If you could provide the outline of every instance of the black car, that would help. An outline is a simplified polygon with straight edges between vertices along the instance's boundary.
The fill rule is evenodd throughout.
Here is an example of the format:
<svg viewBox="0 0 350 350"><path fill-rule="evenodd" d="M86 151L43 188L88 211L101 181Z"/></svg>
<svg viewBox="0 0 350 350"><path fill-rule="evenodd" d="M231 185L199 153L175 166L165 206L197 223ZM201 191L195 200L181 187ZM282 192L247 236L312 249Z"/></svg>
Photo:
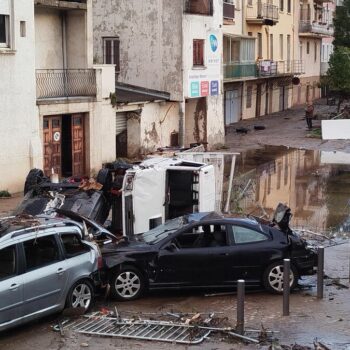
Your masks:
<svg viewBox="0 0 350 350"><path fill-rule="evenodd" d="M174 219L147 232L125 240L116 244L108 244L102 247L102 254L111 287L112 296L121 300L132 300L140 297L146 289L214 288L235 286L237 279L244 279L247 285L254 286L262 285L271 292L279 293L283 292L283 258L291 258L291 289L295 288L301 275L313 274L317 261L317 256L315 251L307 246L307 242L295 234L289 229L284 232L280 229L263 224L255 219L225 218L215 213L196 213Z"/></svg>

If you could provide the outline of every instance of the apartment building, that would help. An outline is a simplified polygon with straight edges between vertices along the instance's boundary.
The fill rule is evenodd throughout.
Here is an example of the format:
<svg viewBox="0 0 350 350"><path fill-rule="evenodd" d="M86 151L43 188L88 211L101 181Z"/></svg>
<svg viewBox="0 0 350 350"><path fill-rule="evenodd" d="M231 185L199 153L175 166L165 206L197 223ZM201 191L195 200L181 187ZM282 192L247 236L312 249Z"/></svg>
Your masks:
<svg viewBox="0 0 350 350"><path fill-rule="evenodd" d="M145 1L133 0L114 0L106 2L93 0L94 46L94 60L99 63L106 62L111 51L109 41L113 41L113 61L118 66L116 98L116 124L123 125L127 146L128 155L151 152L160 147L180 145L187 146L193 143L201 143L208 144L208 149L224 142L223 104L221 64L222 44L221 28L223 21L223 7L222 0L149 0ZM128 100L123 98L126 88L130 94ZM135 93L143 94L142 98L136 98ZM121 133L119 125L116 132Z"/></svg>
<svg viewBox="0 0 350 350"><path fill-rule="evenodd" d="M25 177L29 170L34 167L42 168L48 176L53 171L63 177L93 174L100 169L103 163L115 159L115 136L112 131L114 124L114 112L109 95L115 91L114 65L93 66L92 45L92 8L91 0L67 1L35 0L1 0L0 19L4 23L0 29L4 34L0 35L3 41L0 45L0 73L6 83L0 86L0 97L3 107L0 115L1 125L0 188L13 192L22 190Z"/></svg>
<svg viewBox="0 0 350 350"><path fill-rule="evenodd" d="M294 9L292 0L269 1L259 0L247 0L240 4L240 0L236 0L235 20L242 25L236 27L225 22L223 27L224 35L224 79L225 101L225 121L226 125L233 123L241 119L247 119L287 109L292 106L292 81L294 77L302 73L303 65L301 61L293 59L294 51L293 39L294 21Z"/></svg>
<svg viewBox="0 0 350 350"><path fill-rule="evenodd" d="M328 62L332 48L330 47L334 31L333 24L333 15L334 9L332 5L321 0L307 0L296 4L295 26L299 29L298 34L298 38L295 34L295 41L298 45L295 55L304 62L304 73L300 77L300 85L294 86L293 99L293 104L302 104L308 101L320 98L321 94L320 86L321 64L321 60L323 55L323 63ZM326 69L325 64L322 64L322 70Z"/></svg>

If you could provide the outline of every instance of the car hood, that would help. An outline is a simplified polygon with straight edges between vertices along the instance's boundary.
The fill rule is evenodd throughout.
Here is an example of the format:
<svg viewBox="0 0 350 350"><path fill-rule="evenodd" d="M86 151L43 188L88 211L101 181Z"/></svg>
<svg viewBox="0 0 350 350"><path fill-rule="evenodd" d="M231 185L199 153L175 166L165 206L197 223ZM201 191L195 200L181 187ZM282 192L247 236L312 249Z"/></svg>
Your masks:
<svg viewBox="0 0 350 350"><path fill-rule="evenodd" d="M127 240L123 239L117 243L113 243L107 244L101 247L101 251L103 255L110 255L121 254L149 252L153 251L153 247L150 245L143 242L141 242L134 240Z"/></svg>

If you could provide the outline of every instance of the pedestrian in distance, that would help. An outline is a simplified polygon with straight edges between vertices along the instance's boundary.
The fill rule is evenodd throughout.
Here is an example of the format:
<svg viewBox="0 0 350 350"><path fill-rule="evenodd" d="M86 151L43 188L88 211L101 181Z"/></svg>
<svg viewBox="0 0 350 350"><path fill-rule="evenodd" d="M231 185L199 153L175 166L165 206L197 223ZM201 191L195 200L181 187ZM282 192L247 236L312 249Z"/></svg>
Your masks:
<svg viewBox="0 0 350 350"><path fill-rule="evenodd" d="M312 130L312 121L314 114L314 107L312 101L308 101L307 106L305 109L305 116L307 124L309 130Z"/></svg>

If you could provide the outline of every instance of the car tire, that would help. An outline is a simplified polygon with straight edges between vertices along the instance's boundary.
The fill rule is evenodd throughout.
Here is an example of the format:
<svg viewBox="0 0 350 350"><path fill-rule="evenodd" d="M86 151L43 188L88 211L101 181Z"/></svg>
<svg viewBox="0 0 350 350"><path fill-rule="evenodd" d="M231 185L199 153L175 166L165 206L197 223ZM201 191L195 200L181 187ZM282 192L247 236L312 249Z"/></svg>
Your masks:
<svg viewBox="0 0 350 350"><path fill-rule="evenodd" d="M126 266L114 271L111 275L110 281L111 291L111 296L116 299L123 301L129 301L134 300L140 297L143 293L145 289L145 279L143 275L140 270L132 266Z"/></svg>
<svg viewBox="0 0 350 350"><path fill-rule="evenodd" d="M263 284L265 288L269 291L273 293L279 294L283 293L283 261L278 261L268 266L265 270L263 276ZM294 266L291 264L290 275L290 290L293 290L297 286L298 280L298 274Z"/></svg>
<svg viewBox="0 0 350 350"><path fill-rule="evenodd" d="M100 169L97 176L96 181L103 186L102 190L105 192L109 192L111 190L112 184L112 180L113 182L112 176L108 168L103 168L101 169Z"/></svg>
<svg viewBox="0 0 350 350"><path fill-rule="evenodd" d="M24 188L24 195L25 195L43 181L44 175L43 171L35 168L30 170L26 178Z"/></svg>
<svg viewBox="0 0 350 350"><path fill-rule="evenodd" d="M94 300L94 290L93 286L91 282L87 280L80 280L73 285L70 290L68 294L66 304L66 308L84 308L86 312L90 310L93 304Z"/></svg>

